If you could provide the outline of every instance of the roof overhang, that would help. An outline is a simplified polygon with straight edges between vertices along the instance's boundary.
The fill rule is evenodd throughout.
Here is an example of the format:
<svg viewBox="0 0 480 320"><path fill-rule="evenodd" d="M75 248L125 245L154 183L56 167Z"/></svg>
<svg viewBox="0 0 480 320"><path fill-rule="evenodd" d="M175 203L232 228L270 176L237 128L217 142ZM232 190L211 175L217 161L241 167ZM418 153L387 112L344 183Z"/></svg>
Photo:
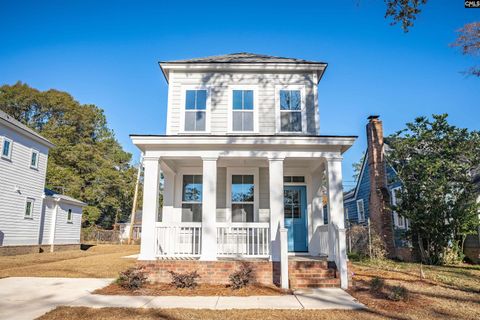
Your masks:
<svg viewBox="0 0 480 320"><path fill-rule="evenodd" d="M0 117L0 123L13 130L43 145L49 147L47 148L52 148L56 146L51 142L38 134L34 134L31 132L15 124Z"/></svg>
<svg viewBox="0 0 480 320"><path fill-rule="evenodd" d="M244 150L252 149L293 150L298 149L321 150L334 150L343 154L346 151L352 146L358 136L330 136L326 135L310 136L259 135L248 135L250 136L228 135L140 135L132 134L130 136L133 143L143 152L150 150L193 149L213 149L217 150L228 149L235 149L240 148Z"/></svg>
<svg viewBox="0 0 480 320"><path fill-rule="evenodd" d="M244 71L247 72L253 71L272 72L316 72L318 81L317 84L320 81L328 65L327 63L308 62L298 63L300 62L268 63L249 63L227 62L220 63L220 62L213 63L175 62L159 62L159 65L168 84L170 71L189 71L194 72L231 71L240 72Z"/></svg>

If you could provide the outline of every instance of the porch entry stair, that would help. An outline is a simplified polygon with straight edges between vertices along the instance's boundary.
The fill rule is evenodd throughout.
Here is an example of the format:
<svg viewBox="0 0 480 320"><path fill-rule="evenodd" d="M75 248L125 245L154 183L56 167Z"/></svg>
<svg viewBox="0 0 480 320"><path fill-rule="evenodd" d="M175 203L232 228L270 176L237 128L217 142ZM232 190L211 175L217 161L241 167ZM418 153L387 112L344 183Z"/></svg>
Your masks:
<svg viewBox="0 0 480 320"><path fill-rule="evenodd" d="M289 256L289 283L291 289L318 288L340 287L340 279L336 275L336 269L329 266L326 258L305 256Z"/></svg>

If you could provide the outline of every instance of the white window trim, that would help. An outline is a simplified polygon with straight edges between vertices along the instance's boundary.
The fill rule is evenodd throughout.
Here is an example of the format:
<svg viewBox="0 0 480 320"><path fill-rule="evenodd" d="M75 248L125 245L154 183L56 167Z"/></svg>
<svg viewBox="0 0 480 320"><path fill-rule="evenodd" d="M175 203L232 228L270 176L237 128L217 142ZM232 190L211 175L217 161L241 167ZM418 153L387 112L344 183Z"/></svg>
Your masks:
<svg viewBox="0 0 480 320"><path fill-rule="evenodd" d="M38 150L32 149L31 150L30 158L30 162L29 164L30 168L34 169L38 169L39 159L40 154ZM32 158L34 153L36 153L37 157L36 155L36 161L35 165L32 165L31 162Z"/></svg>
<svg viewBox="0 0 480 320"><path fill-rule="evenodd" d="M210 125L211 95L211 91L209 87L205 86L182 86L181 95L181 109L180 120L179 129L180 127L179 133L184 134L196 134L201 135L210 133ZM206 96L207 94L206 103L206 107L205 111L206 115L205 122L205 131L193 131L185 130L185 114L186 110L185 106L186 100L186 90L206 90Z"/></svg>
<svg viewBox="0 0 480 320"><path fill-rule="evenodd" d="M24 212L24 219L33 219L33 215L35 203L35 199L27 197L25 201ZM26 215L26 210L28 201L32 203L31 208L31 210L30 215Z"/></svg>
<svg viewBox="0 0 480 320"><path fill-rule="evenodd" d="M233 85L228 87L228 125L227 132L234 134L250 134L254 133L254 134L259 132L258 125L258 111L259 107L258 102L258 86L252 85ZM253 111L253 131L234 131L233 128L233 90L253 90L253 104L254 102Z"/></svg>
<svg viewBox="0 0 480 320"><path fill-rule="evenodd" d="M296 135L303 134L307 134L307 121L306 98L305 91L306 93L305 85L276 85L275 88L275 105L276 129L276 133ZM280 118L281 114L280 105L280 90L299 90L301 97L301 104L302 126L302 131L300 132L285 131L281 131L281 122Z"/></svg>
<svg viewBox="0 0 480 320"><path fill-rule="evenodd" d="M405 217L400 216L394 209L393 214L394 226L397 228L402 229L406 229L407 222L406 221ZM398 190L401 190L401 187L396 187L391 189L391 202L394 207L397 203L397 200L396 193L394 193Z"/></svg>
<svg viewBox="0 0 480 320"><path fill-rule="evenodd" d="M67 223L73 223L73 210L71 209L67 209ZM69 210L71 214L70 220L68 216L68 214L69 216Z"/></svg>
<svg viewBox="0 0 480 320"><path fill-rule="evenodd" d="M1 143L1 148L0 152L1 158L9 160L11 160L12 153L13 147L13 140L6 137L3 137ZM7 141L10 143L10 146L8 155L5 155L3 154L4 142Z"/></svg>
<svg viewBox="0 0 480 320"><path fill-rule="evenodd" d="M363 199L360 199L356 201L357 209L357 216L358 222L364 222L365 220L365 210L364 203ZM362 209L363 215L363 217L361 217L360 212L360 204Z"/></svg>
<svg viewBox="0 0 480 320"><path fill-rule="evenodd" d="M253 218L254 222L259 222L259 167L227 167L227 171L226 173L227 177L226 188L226 208L227 206L226 215L226 223L232 223L232 201L231 197L232 181L232 175L254 175L254 213Z"/></svg>

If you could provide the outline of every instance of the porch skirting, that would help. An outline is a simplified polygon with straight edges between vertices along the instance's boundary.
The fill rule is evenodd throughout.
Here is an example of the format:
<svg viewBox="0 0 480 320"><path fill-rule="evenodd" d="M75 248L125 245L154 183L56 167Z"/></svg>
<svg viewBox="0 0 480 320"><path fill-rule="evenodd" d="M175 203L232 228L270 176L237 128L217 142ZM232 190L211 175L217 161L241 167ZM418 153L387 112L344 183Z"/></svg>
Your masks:
<svg viewBox="0 0 480 320"><path fill-rule="evenodd" d="M146 271L151 282L167 283L171 282L171 276L168 271L173 271L179 273L183 273L196 271L200 276L198 283L221 284L228 284L230 275L241 268L244 263L253 269L257 283L265 285L280 285L280 262L274 262L266 260L225 260L211 261L189 260L158 260L156 261L138 261L137 265Z"/></svg>

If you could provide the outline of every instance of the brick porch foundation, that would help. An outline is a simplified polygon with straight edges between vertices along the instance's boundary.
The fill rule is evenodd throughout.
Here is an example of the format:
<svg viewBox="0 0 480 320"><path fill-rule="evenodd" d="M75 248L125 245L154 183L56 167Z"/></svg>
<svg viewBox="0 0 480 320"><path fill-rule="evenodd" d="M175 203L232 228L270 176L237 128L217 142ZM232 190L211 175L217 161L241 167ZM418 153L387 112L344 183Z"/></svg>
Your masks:
<svg viewBox="0 0 480 320"><path fill-rule="evenodd" d="M257 283L267 285L280 285L280 263L263 260L228 260L210 261L188 260L159 260L155 261L138 261L137 265L146 271L151 282L167 283L171 282L171 276L168 271L173 271L179 273L183 273L196 271L200 276L198 283L223 284L228 284L230 275L234 272L240 269L243 264L250 266L254 271ZM308 288L331 287L340 287L340 279L336 277L335 269L328 265L327 261L306 259L303 260L289 259L289 282L291 288Z"/></svg>

